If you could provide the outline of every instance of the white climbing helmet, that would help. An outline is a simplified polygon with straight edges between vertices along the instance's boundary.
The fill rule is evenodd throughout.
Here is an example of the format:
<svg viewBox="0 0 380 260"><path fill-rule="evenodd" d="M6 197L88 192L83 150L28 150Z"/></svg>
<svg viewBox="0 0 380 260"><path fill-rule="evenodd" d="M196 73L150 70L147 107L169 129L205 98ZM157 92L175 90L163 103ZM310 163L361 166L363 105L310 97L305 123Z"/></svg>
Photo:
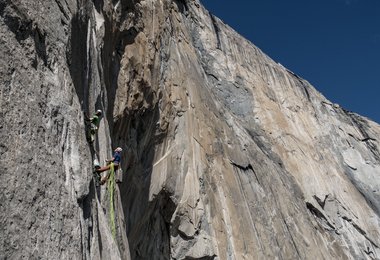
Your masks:
<svg viewBox="0 0 380 260"><path fill-rule="evenodd" d="M98 115L102 115L102 109L101 111L100 109L96 111L97 116Z"/></svg>
<svg viewBox="0 0 380 260"><path fill-rule="evenodd" d="M118 147L115 149L115 152L122 152L122 148Z"/></svg>

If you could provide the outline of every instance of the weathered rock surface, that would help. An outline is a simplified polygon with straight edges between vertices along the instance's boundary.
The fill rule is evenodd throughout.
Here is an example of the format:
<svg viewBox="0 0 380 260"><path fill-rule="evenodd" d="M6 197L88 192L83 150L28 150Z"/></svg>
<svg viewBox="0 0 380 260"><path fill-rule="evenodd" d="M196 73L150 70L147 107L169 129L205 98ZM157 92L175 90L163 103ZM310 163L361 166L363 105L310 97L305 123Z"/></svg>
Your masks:
<svg viewBox="0 0 380 260"><path fill-rule="evenodd" d="M380 259L380 125L329 102L307 82L271 59L203 8L197 0L93 1L39 1L9 0L0 3L1 57L0 65L1 103L0 145L1 229L0 257L7 259L33 258L58 259ZM103 161L117 145L124 148L122 166L124 177L116 189L115 206L118 237L113 240L110 228L109 198L105 187L96 188L93 183L91 161L96 157ZM102 120L94 147L86 142L84 116L96 109L103 109L107 114Z"/></svg>
<svg viewBox="0 0 380 260"><path fill-rule="evenodd" d="M108 199L100 200L101 190L96 191L92 178L92 157L95 153L85 139L84 113L90 114L96 108L103 108L108 103L103 100L106 92L100 81L103 76L100 51L104 36L104 28L99 23L95 4L85 1L15 1L0 1L0 87L0 146L0 187L1 191L0 200L0 259L115 259L120 258L129 259L129 250L125 232L120 234L118 238L119 245L113 240L109 227L108 218L102 209L107 207ZM99 133L99 142L102 146L101 156L111 149L107 118L102 121ZM117 221L122 221L123 217L119 216Z"/></svg>

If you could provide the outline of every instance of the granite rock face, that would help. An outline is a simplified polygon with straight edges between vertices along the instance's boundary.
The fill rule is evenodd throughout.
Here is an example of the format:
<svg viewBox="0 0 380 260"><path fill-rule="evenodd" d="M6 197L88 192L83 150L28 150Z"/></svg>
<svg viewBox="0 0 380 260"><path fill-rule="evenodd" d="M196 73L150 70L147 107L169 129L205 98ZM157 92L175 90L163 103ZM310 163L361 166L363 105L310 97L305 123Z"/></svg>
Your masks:
<svg viewBox="0 0 380 260"><path fill-rule="evenodd" d="M380 259L380 126L327 100L306 81L274 61L206 10L197 0L43 1L8 0L0 3L1 57L0 65L1 103L0 147L1 229L0 257L7 259L34 258L81 259ZM111 237L109 188L95 186L92 176L92 161L96 158L103 162L117 145L123 148L122 165L123 181L116 186L115 204L116 238ZM85 114L89 115L99 108L105 112L94 145L86 141Z"/></svg>
<svg viewBox="0 0 380 260"><path fill-rule="evenodd" d="M106 192L95 188L92 176L92 160L98 153L100 158L109 157L111 140L106 116L101 122L98 139L95 146L91 146L86 140L84 114L90 115L97 108L106 110L104 98L106 91L104 85L100 83L103 76L100 47L104 42L104 30L100 25L96 8L97 4L86 1L15 1L0 1L0 92L0 164L1 168L0 177L0 238L0 259L129 259L129 250L125 232L120 234L117 240L120 245L112 238L107 214L107 199L100 199ZM118 216L117 221L123 221L122 216Z"/></svg>

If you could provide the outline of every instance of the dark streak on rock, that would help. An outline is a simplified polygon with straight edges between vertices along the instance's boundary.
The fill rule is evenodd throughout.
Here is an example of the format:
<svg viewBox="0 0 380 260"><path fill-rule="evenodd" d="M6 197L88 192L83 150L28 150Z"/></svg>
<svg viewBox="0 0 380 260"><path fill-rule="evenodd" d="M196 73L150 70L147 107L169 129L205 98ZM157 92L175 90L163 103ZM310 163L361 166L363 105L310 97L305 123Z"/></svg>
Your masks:
<svg viewBox="0 0 380 260"><path fill-rule="evenodd" d="M327 199L329 195L325 195L325 197L323 201L315 195L313 197L321 207L323 210L326 202L326 198Z"/></svg>
<svg viewBox="0 0 380 260"><path fill-rule="evenodd" d="M253 168L251 164L246 165L248 166L243 166L238 164L231 160L230 159L230 163L235 166L245 171L249 170L250 168L253 172Z"/></svg>
<svg viewBox="0 0 380 260"><path fill-rule="evenodd" d="M217 255L214 255L210 256L205 256L200 258L196 258L187 256L183 259L186 260L214 260L216 256Z"/></svg>
<svg viewBox="0 0 380 260"><path fill-rule="evenodd" d="M332 106L334 105L330 103L325 101L321 101L321 104Z"/></svg>
<svg viewBox="0 0 380 260"><path fill-rule="evenodd" d="M12 2L8 2L9 8L3 8L3 6L0 6L1 15L3 18L5 23L10 31L12 31L15 35L16 40L20 43L31 35L33 22L28 16L28 15L23 13L20 8L15 7Z"/></svg>
<svg viewBox="0 0 380 260"><path fill-rule="evenodd" d="M310 94L308 90L306 85L302 83L305 93L309 102L311 102L311 99Z"/></svg>
<svg viewBox="0 0 380 260"><path fill-rule="evenodd" d="M372 141L376 141L376 139L369 137L367 137L361 140L363 142Z"/></svg>
<svg viewBox="0 0 380 260"><path fill-rule="evenodd" d="M344 216L341 218L349 223L362 235L376 248L380 248L379 247L370 237L369 238L366 232L359 226L354 222L352 220L345 216Z"/></svg>
<svg viewBox="0 0 380 260"><path fill-rule="evenodd" d="M353 222L351 222L351 223L355 228L358 232L364 236L366 235L366 232L355 223Z"/></svg>
<svg viewBox="0 0 380 260"><path fill-rule="evenodd" d="M175 2L176 4L177 5L180 12L184 14L187 13L188 9L187 2L186 0L174 0L174 4Z"/></svg>
<svg viewBox="0 0 380 260"><path fill-rule="evenodd" d="M220 35L220 30L217 23L216 19L209 11L209 13L212 23L215 33L217 40L217 49L221 50L221 42L220 37L219 33Z"/></svg>
<svg viewBox="0 0 380 260"><path fill-rule="evenodd" d="M47 62L46 39L46 32L38 27L38 25L36 25L33 31L34 41L35 45L35 49L37 53L37 54L43 62L45 66L47 66Z"/></svg>
<svg viewBox="0 0 380 260"><path fill-rule="evenodd" d="M308 202L306 202L306 206L309 211L315 216L320 219L324 221L331 229L335 230L335 228L328 220L322 212L315 207L315 206Z"/></svg>
<svg viewBox="0 0 380 260"><path fill-rule="evenodd" d="M295 73L291 71L288 69L286 69L287 72L296 78L301 85L304 91L305 95L310 103L311 101L311 97L309 92L307 88L307 84L305 84L302 78Z"/></svg>
<svg viewBox="0 0 380 260"><path fill-rule="evenodd" d="M364 138L360 140L363 142L367 145L367 147L371 152L373 154L377 161L380 161L380 153L376 146L372 143L368 141L375 141L375 139L369 136L366 130L367 130L368 125L363 118L353 113L343 110L346 114L351 120L354 126L359 130L363 137Z"/></svg>
<svg viewBox="0 0 380 260"><path fill-rule="evenodd" d="M374 252L371 250L370 249L367 245L367 249L364 250L364 252L368 255L373 255L374 257Z"/></svg>
<svg viewBox="0 0 380 260"><path fill-rule="evenodd" d="M219 81L218 77L211 73L206 72L207 75L212 77L217 81Z"/></svg>
<svg viewBox="0 0 380 260"><path fill-rule="evenodd" d="M352 219L351 219L346 216L342 216L342 219L346 220L348 222L352 222Z"/></svg>
<svg viewBox="0 0 380 260"><path fill-rule="evenodd" d="M353 135L354 134L349 133L348 134L348 135L356 140L358 139Z"/></svg>
<svg viewBox="0 0 380 260"><path fill-rule="evenodd" d="M230 161L231 165L232 165L244 171L244 172L246 171L250 171L248 170L252 171L255 176L256 179L259 185L261 185L261 184L258 178L257 174L253 168L251 164L246 165L248 166L243 166L238 164L235 162L231 160Z"/></svg>
<svg viewBox="0 0 380 260"><path fill-rule="evenodd" d="M70 19L70 16L69 15L63 6L61 2L62 1L55 0L55 1L61 12L63 14L67 21L71 20Z"/></svg>
<svg viewBox="0 0 380 260"><path fill-rule="evenodd" d="M287 222L286 221L284 216L282 212L280 210L281 216L281 218L286 228L291 239L293 245L299 258L300 259L304 259L304 257L302 257L300 253L296 243L293 236L292 231L291 233L290 228Z"/></svg>

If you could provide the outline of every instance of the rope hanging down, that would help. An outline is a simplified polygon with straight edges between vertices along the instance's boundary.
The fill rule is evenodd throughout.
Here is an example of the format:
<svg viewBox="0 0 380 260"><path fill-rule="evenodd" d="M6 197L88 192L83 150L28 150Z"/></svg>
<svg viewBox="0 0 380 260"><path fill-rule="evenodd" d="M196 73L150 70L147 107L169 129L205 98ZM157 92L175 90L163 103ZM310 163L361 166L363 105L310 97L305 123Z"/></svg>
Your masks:
<svg viewBox="0 0 380 260"><path fill-rule="evenodd" d="M108 181L107 188L109 192L110 204L110 218L111 232L114 239L116 239L116 226L115 219L114 200L114 194L115 182L115 178L114 163L111 163L110 166L110 175Z"/></svg>

